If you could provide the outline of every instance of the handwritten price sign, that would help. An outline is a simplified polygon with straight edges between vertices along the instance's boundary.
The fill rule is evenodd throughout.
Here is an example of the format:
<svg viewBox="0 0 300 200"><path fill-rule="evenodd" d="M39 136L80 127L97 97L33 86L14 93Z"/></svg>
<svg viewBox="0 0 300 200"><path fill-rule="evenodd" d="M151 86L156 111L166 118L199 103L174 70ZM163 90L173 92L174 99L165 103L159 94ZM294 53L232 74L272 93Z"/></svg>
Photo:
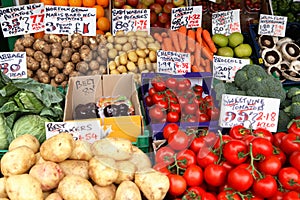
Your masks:
<svg viewBox="0 0 300 200"><path fill-rule="evenodd" d="M46 138L49 138L53 136L63 132L67 132L71 134L75 140L84 140L89 142L92 143L107 136L101 130L104 128L100 126L100 120L98 119L88 119L90 120L77 121L57 122L46 122L45 124L46 134Z"/></svg>
<svg viewBox="0 0 300 200"><path fill-rule="evenodd" d="M70 35L75 33L79 33L85 36L96 36L96 8L73 7L63 6L45 6L45 33L50 34L61 34Z"/></svg>
<svg viewBox="0 0 300 200"><path fill-rule="evenodd" d="M201 27L202 23L202 6L186 6L188 7L184 7L172 8L171 15L171 30L176 30L181 26L185 26L188 28L194 28Z"/></svg>
<svg viewBox="0 0 300 200"><path fill-rule="evenodd" d="M26 57L26 53L24 52L3 52L1 53L0 54L0 65L2 72L10 78L12 79L27 78L27 74Z"/></svg>
<svg viewBox="0 0 300 200"><path fill-rule="evenodd" d="M214 56L213 63L213 74L214 78L221 80L229 81L229 82L233 81L235 76L236 72L244 66L248 64L250 64L250 59L242 59L234 58L219 56Z"/></svg>
<svg viewBox="0 0 300 200"><path fill-rule="evenodd" d="M274 36L283 37L285 36L287 21L287 17L283 16L278 16L261 14L260 17L258 29L258 34L263 35L267 35Z"/></svg>
<svg viewBox="0 0 300 200"><path fill-rule="evenodd" d="M228 128L237 125L242 124L242 125L246 122L250 122L254 129L260 128L264 128L272 132L277 132L277 127L279 111L280 99L259 97L245 96L233 95L223 94L222 97L221 109L219 123L220 127L226 127Z"/></svg>
<svg viewBox="0 0 300 200"><path fill-rule="evenodd" d="M178 75L185 74L189 72L191 72L190 55L189 53L184 53L168 51L159 50L158 52L157 50L157 71L158 73L162 73Z"/></svg>
<svg viewBox="0 0 300 200"><path fill-rule="evenodd" d="M112 32L114 36L116 32L121 30L125 32L140 30L147 31L150 33L150 9L112 9Z"/></svg>
<svg viewBox="0 0 300 200"><path fill-rule="evenodd" d="M212 13L212 34L222 34L229 35L234 32L241 32L240 19L240 10L238 9L234 10L224 11L220 12Z"/></svg>
<svg viewBox="0 0 300 200"><path fill-rule="evenodd" d="M44 24L44 6L41 2L36 4L31 4L19 6L10 7L2 8L0 10L0 17L2 30L4 37L8 37L27 34L32 33L43 31L45 27Z"/></svg>

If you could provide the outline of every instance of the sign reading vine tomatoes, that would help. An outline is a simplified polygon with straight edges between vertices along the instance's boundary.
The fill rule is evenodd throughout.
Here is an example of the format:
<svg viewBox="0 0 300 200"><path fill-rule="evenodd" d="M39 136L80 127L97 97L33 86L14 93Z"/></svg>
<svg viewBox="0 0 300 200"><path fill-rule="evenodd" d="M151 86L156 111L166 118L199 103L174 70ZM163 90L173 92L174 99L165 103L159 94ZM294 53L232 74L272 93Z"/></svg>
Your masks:
<svg viewBox="0 0 300 200"><path fill-rule="evenodd" d="M165 145L156 150L154 169L168 176L170 184L170 186L166 199L198 200L202 199L223 200L274 200L272 199L293 200L300 199L300 133L291 129L287 132L282 132L272 133L266 129L262 128L254 129L249 129L241 125L233 126L225 135L207 130L197 129L197 128L182 130L176 123L169 123L164 130L164 136L167 141ZM298 119L293 120L290 126L295 126Z"/></svg>

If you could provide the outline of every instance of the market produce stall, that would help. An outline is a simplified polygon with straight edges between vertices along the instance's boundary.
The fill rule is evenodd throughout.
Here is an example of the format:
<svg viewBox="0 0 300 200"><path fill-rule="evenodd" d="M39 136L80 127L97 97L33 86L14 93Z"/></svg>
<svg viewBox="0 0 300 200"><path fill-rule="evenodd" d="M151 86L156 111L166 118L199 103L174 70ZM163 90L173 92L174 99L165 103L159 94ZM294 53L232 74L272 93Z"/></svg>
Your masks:
<svg viewBox="0 0 300 200"><path fill-rule="evenodd" d="M299 144L300 86L299 1L254 0L191 1L175 0L44 0L10 1L2 0L0 9L1 33L8 47L0 50L0 173L0 199L16 200L41 199L51 200L115 199L183 200L190 199L254 199L258 200L269 199L300 199L300 148Z"/></svg>

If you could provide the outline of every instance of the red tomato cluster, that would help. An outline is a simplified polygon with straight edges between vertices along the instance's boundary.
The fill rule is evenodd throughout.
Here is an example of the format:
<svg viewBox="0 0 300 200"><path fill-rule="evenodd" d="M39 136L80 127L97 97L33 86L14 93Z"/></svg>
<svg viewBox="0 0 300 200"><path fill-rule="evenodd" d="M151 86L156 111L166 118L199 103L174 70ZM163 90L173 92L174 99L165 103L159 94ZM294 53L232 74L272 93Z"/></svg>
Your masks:
<svg viewBox="0 0 300 200"><path fill-rule="evenodd" d="M296 120L292 124L287 132L278 132L274 134L265 129L261 128L254 130L248 129L241 125L233 126L226 135L218 134L211 132L206 132L199 135L195 134L189 135L187 131L183 131L174 123L168 124L164 129L163 135L167 141L167 145L158 149L155 155L156 164L152 167L168 176L170 183L170 187L167 195L167 199L197 200L195 199L208 200L294 200L300 199L300 121Z"/></svg>
<svg viewBox="0 0 300 200"><path fill-rule="evenodd" d="M192 86L191 81L187 78L178 79L171 77L164 79L161 77L156 77L151 80L151 86L148 90L148 95L144 99L145 103L148 108L149 112L149 116L151 119L152 123L163 123L167 122L174 123L181 121L182 122L207 122L211 120L215 120L219 114L219 110L214 105L212 96L210 95L203 96L204 93L202 85L196 85Z"/></svg>

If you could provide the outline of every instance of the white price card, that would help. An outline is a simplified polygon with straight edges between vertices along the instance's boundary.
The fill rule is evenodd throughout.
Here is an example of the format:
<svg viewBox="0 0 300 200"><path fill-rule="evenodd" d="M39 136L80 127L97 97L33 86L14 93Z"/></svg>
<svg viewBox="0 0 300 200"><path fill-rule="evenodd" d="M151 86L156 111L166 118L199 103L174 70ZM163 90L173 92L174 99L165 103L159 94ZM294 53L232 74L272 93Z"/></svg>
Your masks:
<svg viewBox="0 0 300 200"><path fill-rule="evenodd" d="M35 3L37 4L30 4L26 5L9 7L1 8L0 10L0 14L1 26L3 34L4 37L8 37L22 35L27 34L44 31L45 26L44 25L44 4L40 3Z"/></svg>
<svg viewBox="0 0 300 200"><path fill-rule="evenodd" d="M250 59L243 59L227 57L219 56L214 55L213 62L213 77L220 80L224 80L230 82L234 81L234 78L237 71L243 67L248 64L250 64Z"/></svg>
<svg viewBox="0 0 300 200"><path fill-rule="evenodd" d="M259 24L258 29L258 34L261 35L268 35L272 36L285 37L286 28L287 22L287 17L285 16L278 16L272 15L260 14Z"/></svg>
<svg viewBox="0 0 300 200"><path fill-rule="evenodd" d="M259 97L223 94L222 97L220 116L219 121L219 125L224 128L229 128L233 126L242 124L246 123L250 123L253 129L264 128L272 132L276 132L277 128L279 112L280 99Z"/></svg>
<svg viewBox="0 0 300 200"><path fill-rule="evenodd" d="M117 31L122 31L126 32L140 30L144 31L148 31L149 34L150 32L150 9L112 9L112 32L114 36Z"/></svg>
<svg viewBox="0 0 300 200"><path fill-rule="evenodd" d="M185 74L189 72L191 72L190 55L189 53L185 53L169 51L158 50L157 53L157 68L156 72L159 73L163 73L177 75L175 74L180 75Z"/></svg>
<svg viewBox="0 0 300 200"><path fill-rule="evenodd" d="M56 34L71 35L75 33L79 33L85 36L96 36L96 8L77 7L61 6L51 6L45 5L45 33L50 34Z"/></svg>
<svg viewBox="0 0 300 200"><path fill-rule="evenodd" d="M212 34L220 34L229 35L234 32L241 32L240 17L240 11L239 9L235 9L235 10L224 11L212 13Z"/></svg>
<svg viewBox="0 0 300 200"><path fill-rule="evenodd" d="M187 28L194 28L201 27L202 23L202 6L185 6L187 7L183 7L173 8L171 10L171 30L177 30L180 26L184 26Z"/></svg>
<svg viewBox="0 0 300 200"><path fill-rule="evenodd" d="M27 78L27 73L26 56L26 52L1 52L0 55L0 64L2 72L11 79Z"/></svg>
<svg viewBox="0 0 300 200"><path fill-rule="evenodd" d="M92 143L107 136L108 134L103 132L103 126L100 125L100 120L98 119L89 119L85 120L72 121L58 122L46 122L45 124L46 136L47 139L55 135L65 132L72 134L73 138L76 140L84 140L89 142Z"/></svg>

